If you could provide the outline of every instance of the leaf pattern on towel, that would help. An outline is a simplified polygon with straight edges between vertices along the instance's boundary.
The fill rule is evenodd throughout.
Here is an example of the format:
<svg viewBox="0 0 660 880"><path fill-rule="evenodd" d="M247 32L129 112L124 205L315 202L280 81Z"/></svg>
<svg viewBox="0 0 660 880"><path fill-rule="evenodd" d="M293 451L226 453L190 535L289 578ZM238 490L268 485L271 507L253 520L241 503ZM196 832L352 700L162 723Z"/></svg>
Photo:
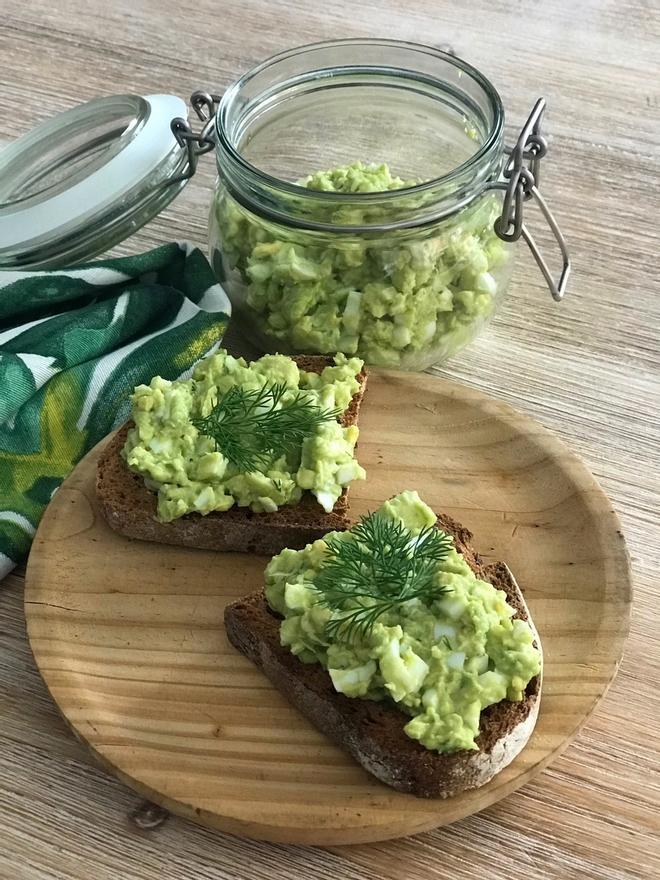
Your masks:
<svg viewBox="0 0 660 880"><path fill-rule="evenodd" d="M82 456L128 416L130 395L135 385L149 381L156 374L172 380L188 373L200 358L219 346L228 322L231 306L202 252L185 243L172 243L137 256L97 261L70 269L34 273L0 272L0 579L26 556L41 516L52 495Z"/></svg>

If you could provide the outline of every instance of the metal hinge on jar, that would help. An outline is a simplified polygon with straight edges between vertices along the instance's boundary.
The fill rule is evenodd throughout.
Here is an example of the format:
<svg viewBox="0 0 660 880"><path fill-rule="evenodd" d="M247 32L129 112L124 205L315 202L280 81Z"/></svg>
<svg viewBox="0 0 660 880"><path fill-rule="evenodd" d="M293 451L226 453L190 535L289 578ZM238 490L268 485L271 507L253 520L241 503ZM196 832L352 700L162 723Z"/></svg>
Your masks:
<svg viewBox="0 0 660 880"><path fill-rule="evenodd" d="M541 123L546 101L541 97L536 103L520 134L516 144L509 152L509 157L503 171L504 180L496 186L505 192L502 214L495 223L495 232L503 241L516 242L521 236L525 239L547 283L554 300L559 301L564 297L571 268L570 257L566 243L555 219L538 188L540 176L540 163L547 151L547 143L541 132ZM530 198L534 198L547 222L559 247L562 258L562 268L559 278L556 282L533 237L523 222L523 206Z"/></svg>
<svg viewBox="0 0 660 880"><path fill-rule="evenodd" d="M200 91L196 91L191 96L190 103L197 116L204 124L200 132L195 133L187 120L179 117L172 120L170 127L179 145L187 151L187 164L185 170L177 176L176 181L189 180L195 173L200 156L214 149L215 143L213 133L215 115L221 96Z"/></svg>

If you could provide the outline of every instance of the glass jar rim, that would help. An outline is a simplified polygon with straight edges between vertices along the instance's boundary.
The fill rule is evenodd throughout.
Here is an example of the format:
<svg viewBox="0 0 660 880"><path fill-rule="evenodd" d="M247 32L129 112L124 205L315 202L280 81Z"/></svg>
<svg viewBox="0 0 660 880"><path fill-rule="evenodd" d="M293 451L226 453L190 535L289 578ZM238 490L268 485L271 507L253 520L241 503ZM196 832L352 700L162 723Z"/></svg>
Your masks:
<svg viewBox="0 0 660 880"><path fill-rule="evenodd" d="M259 74L290 58L322 50L350 47L377 47L403 49L433 57L451 65L468 76L482 89L492 112L492 122L482 144L467 159L444 174L413 185L386 191L350 193L350 198L363 203L399 200L403 197L425 194L460 180L468 173L481 165L501 142L504 125L504 108L500 95L488 78L472 65L460 58L429 45L409 41L375 38L348 38L307 44L275 54L249 70L233 83L224 93L217 108L214 125L217 145L242 172L266 187L299 199L312 199L317 202L335 203L347 200L347 193L313 190L270 174L248 161L235 146L229 134L228 119L234 103L244 88ZM357 70L368 66L356 62Z"/></svg>

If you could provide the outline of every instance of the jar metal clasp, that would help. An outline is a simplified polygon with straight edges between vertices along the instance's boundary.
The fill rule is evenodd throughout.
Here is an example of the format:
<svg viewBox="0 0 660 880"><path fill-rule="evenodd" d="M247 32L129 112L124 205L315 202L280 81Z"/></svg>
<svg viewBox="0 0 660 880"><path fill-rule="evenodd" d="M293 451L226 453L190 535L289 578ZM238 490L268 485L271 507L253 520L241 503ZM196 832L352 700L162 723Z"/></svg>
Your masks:
<svg viewBox="0 0 660 880"><path fill-rule="evenodd" d="M172 182L190 179L195 173L200 156L214 149L215 143L213 132L215 114L222 96L201 91L196 91L191 96L190 103L200 121L204 124L199 132L194 132L188 120L178 117L172 120L170 127L180 147L187 151L187 161L184 170Z"/></svg>
<svg viewBox="0 0 660 880"><path fill-rule="evenodd" d="M547 283L554 300L560 301L565 293L571 269L570 255L563 235L553 215L538 188L540 176L540 164L547 151L547 143L541 132L541 123L546 104L543 98L539 97L522 129L514 147L508 150L509 156L502 173L504 179L492 187L505 191L502 213L495 223L495 232L503 241L516 242L521 236L525 239ZM532 198L536 201L559 247L562 259L562 267L558 281L554 279L548 266L532 235L523 221L523 204Z"/></svg>

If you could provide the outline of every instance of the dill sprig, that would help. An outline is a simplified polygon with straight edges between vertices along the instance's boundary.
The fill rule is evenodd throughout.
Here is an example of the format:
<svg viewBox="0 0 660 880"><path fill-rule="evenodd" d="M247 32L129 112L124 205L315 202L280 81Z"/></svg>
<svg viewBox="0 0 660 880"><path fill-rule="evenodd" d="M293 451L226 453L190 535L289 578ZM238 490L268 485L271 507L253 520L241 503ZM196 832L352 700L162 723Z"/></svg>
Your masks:
<svg viewBox="0 0 660 880"><path fill-rule="evenodd" d="M274 383L251 391L238 385L231 388L216 404L206 417L190 419L200 433L210 437L219 451L242 472L262 471L276 458L300 450L303 440L312 435L322 423L336 419L339 411L323 410L300 391L284 404L283 399L289 388L285 383Z"/></svg>
<svg viewBox="0 0 660 880"><path fill-rule="evenodd" d="M329 553L313 583L319 594L319 603L336 612L326 625L326 634L330 640L340 634L350 640L367 636L378 619L388 611L411 599L436 595L449 591L434 584L434 576L438 563L444 559L452 548L452 538L433 526L422 529L417 535L403 525L375 513L366 515L351 531L352 540L336 536L326 539Z"/></svg>

